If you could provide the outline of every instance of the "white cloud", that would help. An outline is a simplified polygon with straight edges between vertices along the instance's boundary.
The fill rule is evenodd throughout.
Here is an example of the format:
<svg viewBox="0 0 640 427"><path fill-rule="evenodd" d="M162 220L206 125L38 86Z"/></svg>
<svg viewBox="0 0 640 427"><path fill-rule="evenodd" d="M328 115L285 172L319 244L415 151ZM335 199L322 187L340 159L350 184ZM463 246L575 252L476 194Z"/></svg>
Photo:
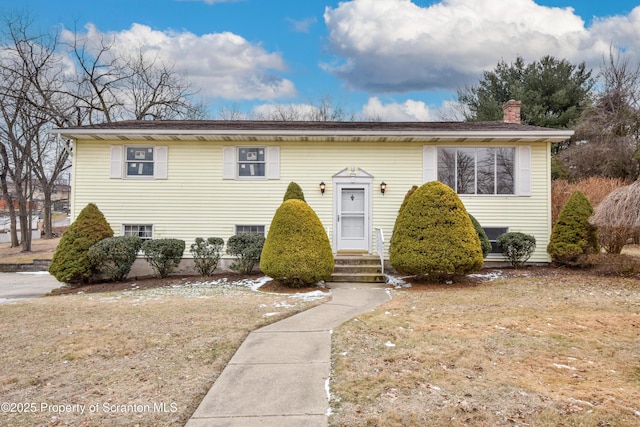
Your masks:
<svg viewBox="0 0 640 427"><path fill-rule="evenodd" d="M432 110L423 101L407 100L402 103L393 102L384 104L376 97L371 97L362 109L361 114L364 120L401 121L438 121L437 113Z"/></svg>
<svg viewBox="0 0 640 427"><path fill-rule="evenodd" d="M613 41L619 40L636 50L640 44L640 8L636 8L628 17L615 17L596 22L588 29L584 22L572 9L541 6L530 0L513 0L501 2L493 0L444 0L427 7L421 7L409 0L353 0L341 3L335 8L326 7L324 17L329 33L330 48L338 58L334 64L324 64L324 68L346 81L349 87L377 92L399 92L415 90L452 89L477 80L483 70L493 69L499 60L512 61L519 55L529 62L549 55L575 62L587 61L591 66L597 66Z"/></svg>
<svg viewBox="0 0 640 427"><path fill-rule="evenodd" d="M190 32L158 31L144 25L133 24L130 29L118 32L102 33L93 25L87 25L85 36L91 40L97 40L101 37L114 41L113 51L119 55L134 54L141 46L146 51L154 54L168 64L174 64L174 71L185 75L201 89L199 94L206 97L218 97L230 99L259 99L266 100L295 95L296 91L293 82L279 76L278 72L286 71L286 66L280 54L268 52L259 45L252 44L242 37L229 32L204 34L201 37ZM74 37L72 32L66 31L62 35L67 39Z"/></svg>

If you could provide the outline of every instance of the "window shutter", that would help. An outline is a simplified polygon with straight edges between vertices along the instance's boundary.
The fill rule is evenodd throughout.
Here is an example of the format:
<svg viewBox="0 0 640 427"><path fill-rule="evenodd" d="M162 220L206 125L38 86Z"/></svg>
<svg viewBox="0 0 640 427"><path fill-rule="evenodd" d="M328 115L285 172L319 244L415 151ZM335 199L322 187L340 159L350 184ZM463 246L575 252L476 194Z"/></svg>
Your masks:
<svg viewBox="0 0 640 427"><path fill-rule="evenodd" d="M518 196L531 196L531 187L532 189L531 180L531 146L518 146L518 190L519 188Z"/></svg>
<svg viewBox="0 0 640 427"><path fill-rule="evenodd" d="M280 179L280 147L276 146L271 147L267 147L267 169L266 174L268 179Z"/></svg>
<svg viewBox="0 0 640 427"><path fill-rule="evenodd" d="M236 148L227 146L223 148L223 179L235 179L236 176L235 161Z"/></svg>
<svg viewBox="0 0 640 427"><path fill-rule="evenodd" d="M429 182L437 180L437 146L423 146L423 183Z"/></svg>
<svg viewBox="0 0 640 427"><path fill-rule="evenodd" d="M154 163L154 179L167 179L168 175L168 146L159 146L155 148L155 155L156 157Z"/></svg>
<svg viewBox="0 0 640 427"><path fill-rule="evenodd" d="M122 178L123 146L110 146L110 178L115 178L117 179Z"/></svg>

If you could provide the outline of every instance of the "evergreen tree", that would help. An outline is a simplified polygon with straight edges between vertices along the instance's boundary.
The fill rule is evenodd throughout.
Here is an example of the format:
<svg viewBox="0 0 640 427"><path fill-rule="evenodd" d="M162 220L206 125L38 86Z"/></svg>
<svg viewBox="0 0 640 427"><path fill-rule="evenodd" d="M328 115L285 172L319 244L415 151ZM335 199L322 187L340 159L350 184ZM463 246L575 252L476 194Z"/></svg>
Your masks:
<svg viewBox="0 0 640 427"><path fill-rule="evenodd" d="M75 284L87 283L94 272L92 265L87 255L90 247L103 239L113 237L113 231L102 213L95 204L89 203L80 213L76 219L63 234L53 256L49 271L58 281Z"/></svg>
<svg viewBox="0 0 640 427"><path fill-rule="evenodd" d="M392 238L390 250L390 260L393 267L400 273L440 279L451 278L478 270L483 266L483 260L480 242L467 211L456 193L449 187L434 180L419 187L408 199L405 206L400 212L396 220L395 233Z"/></svg>
<svg viewBox="0 0 640 427"><path fill-rule="evenodd" d="M261 270L267 275L290 287L300 287L328 279L334 271L334 259L330 243L325 230L319 218L310 206L301 200L295 199L290 199L283 202L273 217L260 259Z"/></svg>

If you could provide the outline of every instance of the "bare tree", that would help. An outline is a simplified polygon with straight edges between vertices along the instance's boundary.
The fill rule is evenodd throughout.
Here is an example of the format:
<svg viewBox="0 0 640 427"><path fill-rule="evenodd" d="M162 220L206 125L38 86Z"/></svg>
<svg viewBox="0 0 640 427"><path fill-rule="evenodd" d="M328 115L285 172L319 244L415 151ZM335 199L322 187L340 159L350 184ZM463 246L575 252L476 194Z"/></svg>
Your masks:
<svg viewBox="0 0 640 427"><path fill-rule="evenodd" d="M638 166L640 159L640 62L632 65L628 58L620 57L612 48L601 66L600 75L603 85L602 91L597 95L592 105L583 113L581 122L576 129L575 140L580 142L561 154L561 158L572 173L572 179L578 179L595 175L612 178L637 179L640 170Z"/></svg>
<svg viewBox="0 0 640 427"><path fill-rule="evenodd" d="M186 78L176 73L173 68L140 47L133 55L122 55L118 53L115 38L99 35L97 39L87 36L81 37L77 32L70 46L77 66L76 84L68 89L68 94L75 99L76 105L82 115L82 122L89 124L129 119L140 120L153 120L202 117L205 110L202 104L194 104L191 99L196 92Z"/></svg>

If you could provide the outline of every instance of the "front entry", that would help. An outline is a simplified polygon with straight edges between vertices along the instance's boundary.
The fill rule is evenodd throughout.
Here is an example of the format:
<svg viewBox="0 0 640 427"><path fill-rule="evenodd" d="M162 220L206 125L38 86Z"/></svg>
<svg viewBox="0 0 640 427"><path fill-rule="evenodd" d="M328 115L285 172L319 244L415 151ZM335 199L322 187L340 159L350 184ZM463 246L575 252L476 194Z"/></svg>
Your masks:
<svg viewBox="0 0 640 427"><path fill-rule="evenodd" d="M334 227L335 245L337 252L362 252L369 253L371 249L371 180L371 175L365 174L350 175L348 179L339 175L334 176L335 191L334 208Z"/></svg>

